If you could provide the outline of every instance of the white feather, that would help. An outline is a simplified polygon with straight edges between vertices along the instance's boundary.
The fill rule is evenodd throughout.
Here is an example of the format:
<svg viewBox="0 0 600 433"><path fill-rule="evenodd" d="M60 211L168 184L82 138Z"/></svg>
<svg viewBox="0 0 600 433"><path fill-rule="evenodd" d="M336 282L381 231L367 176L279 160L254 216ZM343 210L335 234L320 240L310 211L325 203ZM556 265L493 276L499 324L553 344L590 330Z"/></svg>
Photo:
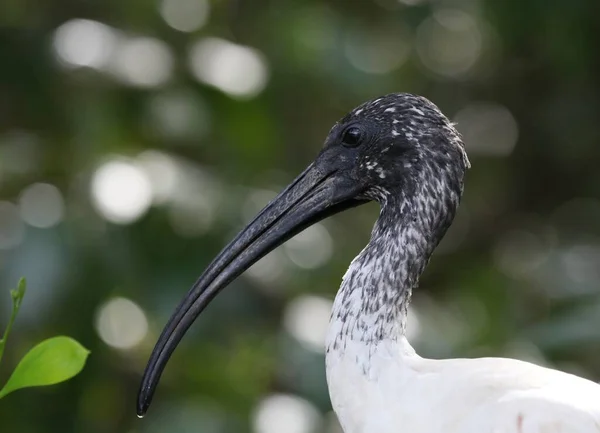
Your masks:
<svg viewBox="0 0 600 433"><path fill-rule="evenodd" d="M496 358L432 360L419 357L405 339L380 341L375 348L356 341L348 342L343 350L331 350L327 355L327 378L333 406L345 433L600 433L600 386L593 382L568 374L516 360ZM370 362L369 374L365 374L361 365ZM336 326L333 322L331 329L335 333Z"/></svg>

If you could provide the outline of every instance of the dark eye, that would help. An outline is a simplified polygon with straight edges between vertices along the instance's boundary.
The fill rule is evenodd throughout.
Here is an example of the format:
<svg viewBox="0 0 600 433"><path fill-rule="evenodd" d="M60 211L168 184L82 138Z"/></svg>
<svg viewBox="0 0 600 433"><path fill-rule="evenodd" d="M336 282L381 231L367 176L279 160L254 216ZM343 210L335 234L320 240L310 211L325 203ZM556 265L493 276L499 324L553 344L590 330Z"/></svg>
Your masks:
<svg viewBox="0 0 600 433"><path fill-rule="evenodd" d="M358 146L360 143L362 138L363 132L361 128L354 126L345 130L342 136L342 144L346 146L353 147Z"/></svg>

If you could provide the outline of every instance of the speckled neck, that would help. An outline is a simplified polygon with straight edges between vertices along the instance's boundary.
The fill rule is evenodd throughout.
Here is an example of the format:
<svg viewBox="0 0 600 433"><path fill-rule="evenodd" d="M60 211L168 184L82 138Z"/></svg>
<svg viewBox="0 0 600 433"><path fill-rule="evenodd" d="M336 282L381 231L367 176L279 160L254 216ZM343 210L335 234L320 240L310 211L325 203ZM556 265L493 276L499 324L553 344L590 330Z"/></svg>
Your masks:
<svg viewBox="0 0 600 433"><path fill-rule="evenodd" d="M383 340L395 341L405 335L407 311L413 289L418 285L419 278L426 266L433 251L447 230L456 212L462 191L462 182L455 188L442 188L437 191L424 186L396 197L378 192L377 200L382 204L382 210L373 230L370 242L360 254L354 259L345 275L334 302L327 342L327 351L343 351L349 341L373 345ZM443 203L438 206L431 203Z"/></svg>
<svg viewBox="0 0 600 433"><path fill-rule="evenodd" d="M417 286L419 278L431 254L431 249L416 223L410 221L406 224L398 223L394 225L386 224L385 207L373 231L371 241L353 261L345 275L341 286L335 299L331 319L331 327L336 329L328 342L327 350L343 350L348 341L358 341L368 344L374 344L383 339L395 340L405 334L407 310L413 289Z"/></svg>

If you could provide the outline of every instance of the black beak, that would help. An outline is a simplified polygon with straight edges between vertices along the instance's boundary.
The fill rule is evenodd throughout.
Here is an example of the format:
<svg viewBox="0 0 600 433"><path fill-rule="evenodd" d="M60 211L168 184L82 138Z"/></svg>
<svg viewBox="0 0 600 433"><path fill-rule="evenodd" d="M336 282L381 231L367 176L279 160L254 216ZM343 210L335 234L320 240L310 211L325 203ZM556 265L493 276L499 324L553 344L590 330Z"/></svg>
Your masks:
<svg viewBox="0 0 600 433"><path fill-rule="evenodd" d="M204 309L219 292L243 272L262 257L307 227L331 215L366 202L357 198L364 190L360 183L345 176L346 170L333 167L339 164L326 157L325 152L258 214L214 260L195 283L169 320L158 340L145 370L137 400L137 414L141 417L146 413L161 375L171 355L189 327Z"/></svg>

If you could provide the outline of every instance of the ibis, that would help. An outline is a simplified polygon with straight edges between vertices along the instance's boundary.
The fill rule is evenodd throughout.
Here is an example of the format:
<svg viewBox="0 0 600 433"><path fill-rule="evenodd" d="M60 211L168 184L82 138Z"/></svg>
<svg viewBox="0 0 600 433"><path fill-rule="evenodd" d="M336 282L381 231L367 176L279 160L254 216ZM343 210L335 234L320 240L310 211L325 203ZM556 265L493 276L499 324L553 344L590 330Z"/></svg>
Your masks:
<svg viewBox="0 0 600 433"><path fill-rule="evenodd" d="M409 302L432 253L452 222L462 196L465 174L470 165L461 137L453 125L432 102L422 97L404 93L393 93L367 102L357 107L336 123L330 131L317 158L252 220L221 252L207 268L176 309L159 337L144 373L138 397L137 410L139 417L146 413L162 373L171 355L189 327L219 292L260 258L307 227L329 216L370 201L378 201L381 209L368 244L350 264L335 298L326 339L326 376L333 408L345 433L600 433L600 385L584 378L513 359L492 358L435 360L420 357L407 341L405 332Z"/></svg>

